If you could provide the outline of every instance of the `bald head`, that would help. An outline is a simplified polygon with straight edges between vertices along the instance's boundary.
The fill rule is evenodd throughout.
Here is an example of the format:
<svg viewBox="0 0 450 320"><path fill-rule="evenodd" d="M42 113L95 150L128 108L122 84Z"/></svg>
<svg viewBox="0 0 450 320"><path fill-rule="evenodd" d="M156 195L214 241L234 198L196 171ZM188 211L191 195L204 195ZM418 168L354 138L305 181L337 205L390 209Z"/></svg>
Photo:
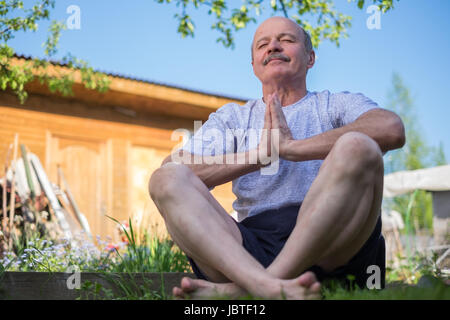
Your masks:
<svg viewBox="0 0 450 320"><path fill-rule="evenodd" d="M276 16L267 19L263 22L260 25L255 32L255 33L251 46L251 52L252 62L253 60L253 52L255 41L256 38L259 30L264 26L278 20L280 21L284 21L292 25L297 32L298 35L300 39L303 39L304 46L306 53L310 53L313 49L313 48L310 36L301 26L291 19L283 17Z"/></svg>

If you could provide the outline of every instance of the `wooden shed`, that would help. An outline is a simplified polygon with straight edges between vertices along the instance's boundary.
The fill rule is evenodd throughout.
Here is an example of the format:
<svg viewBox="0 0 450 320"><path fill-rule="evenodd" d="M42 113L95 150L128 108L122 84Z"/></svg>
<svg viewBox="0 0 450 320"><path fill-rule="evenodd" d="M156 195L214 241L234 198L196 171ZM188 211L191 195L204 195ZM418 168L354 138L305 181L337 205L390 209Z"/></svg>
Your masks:
<svg viewBox="0 0 450 320"><path fill-rule="evenodd" d="M74 96L65 97L50 92L48 88L36 81L27 86L29 97L23 105L12 92L0 91L0 160L0 169L2 173L8 145L13 141L15 133L19 134L19 143L25 144L29 150L39 157L51 181L57 182L57 165L61 167L80 210L88 219L93 235L113 236L117 225L104 215L109 215L123 222L132 216L137 223L144 223L146 228L161 235L166 234L165 226L153 202L149 197L147 185L152 172L159 167L162 161L180 141L172 141L172 134L176 129L183 128L192 131L194 127L194 120L206 120L210 113L229 102L244 104L243 100L112 74L107 74L111 81L108 92L104 93L85 89L77 80L73 86ZM231 182L213 189L212 193L228 212L232 211L233 196ZM65 68L64 65L53 64L52 68ZM25 61L28 57L18 57L18 61Z"/></svg>

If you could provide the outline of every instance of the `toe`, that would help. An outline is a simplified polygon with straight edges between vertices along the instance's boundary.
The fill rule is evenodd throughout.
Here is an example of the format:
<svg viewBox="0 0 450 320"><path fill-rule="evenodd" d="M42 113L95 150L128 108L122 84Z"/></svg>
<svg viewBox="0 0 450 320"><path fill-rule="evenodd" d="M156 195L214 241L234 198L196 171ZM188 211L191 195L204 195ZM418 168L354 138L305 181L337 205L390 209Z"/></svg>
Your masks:
<svg viewBox="0 0 450 320"><path fill-rule="evenodd" d="M318 282L316 282L312 284L309 289L311 290L309 291L316 293L320 292L321 288L321 284Z"/></svg>
<svg viewBox="0 0 450 320"><path fill-rule="evenodd" d="M318 300L322 298L321 293L321 286L319 282L315 282L307 289L306 298L308 300Z"/></svg>
<svg viewBox="0 0 450 320"><path fill-rule="evenodd" d="M321 295L318 293L312 293L314 294L309 294L306 296L306 300L318 300L322 299Z"/></svg>
<svg viewBox="0 0 450 320"><path fill-rule="evenodd" d="M309 271L304 273L297 279L299 280L299 284L305 287L309 287L318 281L314 273L310 271Z"/></svg>
<svg viewBox="0 0 450 320"><path fill-rule="evenodd" d="M172 290L173 296L177 298L182 299L184 298L184 295L183 290L178 287L174 287Z"/></svg>
<svg viewBox="0 0 450 320"><path fill-rule="evenodd" d="M192 285L192 279L191 279L187 277L183 277L181 281L181 289L186 292L189 292L193 290Z"/></svg>

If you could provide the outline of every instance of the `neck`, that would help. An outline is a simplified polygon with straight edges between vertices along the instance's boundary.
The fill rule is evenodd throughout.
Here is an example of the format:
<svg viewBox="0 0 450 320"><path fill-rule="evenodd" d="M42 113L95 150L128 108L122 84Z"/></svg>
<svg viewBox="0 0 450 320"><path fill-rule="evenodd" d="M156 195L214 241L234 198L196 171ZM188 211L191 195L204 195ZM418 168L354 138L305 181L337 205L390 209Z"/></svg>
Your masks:
<svg viewBox="0 0 450 320"><path fill-rule="evenodd" d="M280 100L282 106L290 105L296 102L302 98L307 94L306 84L304 81L301 85L295 84L296 85L291 85L283 83L275 83L271 83L263 84L263 100L264 102L268 101L269 94L277 93Z"/></svg>

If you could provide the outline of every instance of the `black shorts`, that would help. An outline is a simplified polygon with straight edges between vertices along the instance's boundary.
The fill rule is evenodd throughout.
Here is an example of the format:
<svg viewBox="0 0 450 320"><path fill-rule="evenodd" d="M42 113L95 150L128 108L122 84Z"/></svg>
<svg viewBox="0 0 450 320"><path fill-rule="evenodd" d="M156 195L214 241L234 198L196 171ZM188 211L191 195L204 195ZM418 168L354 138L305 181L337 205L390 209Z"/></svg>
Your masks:
<svg viewBox="0 0 450 320"><path fill-rule="evenodd" d="M280 252L296 224L297 217L300 206L296 205L276 210L269 210L236 223L242 235L244 248L265 267L268 267ZM336 269L331 272L326 272L318 266L313 266L307 270L314 272L319 281L330 280L337 280L347 286L350 286L352 282L357 284L360 288L366 288L367 279L373 274L367 271L368 266L373 265L377 265L380 269L380 284L383 289L385 285L385 241L381 233L381 214L370 237L359 251L347 264ZM188 259L196 276L200 279L208 280L192 259L188 257ZM348 275L352 275L355 279L350 281Z"/></svg>

